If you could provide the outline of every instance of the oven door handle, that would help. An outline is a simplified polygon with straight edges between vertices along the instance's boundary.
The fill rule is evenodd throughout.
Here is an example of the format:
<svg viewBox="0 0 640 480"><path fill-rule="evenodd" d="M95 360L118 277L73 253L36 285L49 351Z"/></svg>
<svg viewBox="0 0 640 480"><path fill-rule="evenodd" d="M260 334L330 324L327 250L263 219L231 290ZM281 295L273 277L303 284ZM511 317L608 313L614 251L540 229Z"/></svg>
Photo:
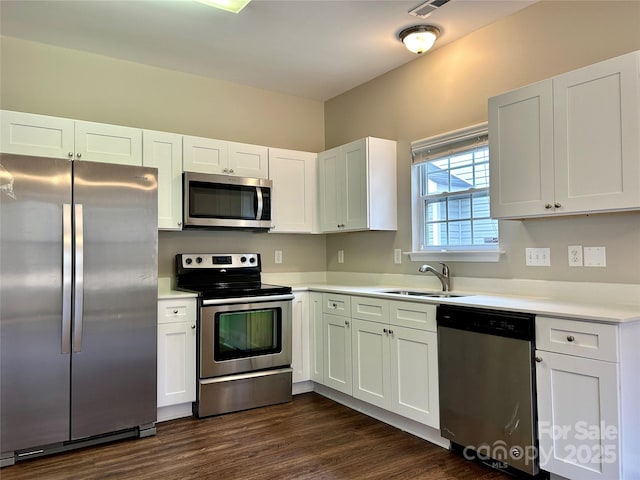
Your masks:
<svg viewBox="0 0 640 480"><path fill-rule="evenodd" d="M256 296L246 297L230 298L210 299L201 301L203 306L220 305L247 303L267 302L286 301L295 299L293 294L285 294L283 295L274 295Z"/></svg>

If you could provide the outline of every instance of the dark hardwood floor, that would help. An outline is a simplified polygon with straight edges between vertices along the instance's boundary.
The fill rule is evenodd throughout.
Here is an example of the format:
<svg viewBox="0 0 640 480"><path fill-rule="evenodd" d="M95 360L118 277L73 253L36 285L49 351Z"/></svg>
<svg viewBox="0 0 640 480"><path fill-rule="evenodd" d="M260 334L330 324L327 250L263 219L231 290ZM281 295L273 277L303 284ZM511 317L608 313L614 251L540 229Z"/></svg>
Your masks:
<svg viewBox="0 0 640 480"><path fill-rule="evenodd" d="M469 462L446 450L359 413L314 393L297 395L290 403L199 420L187 418L158 424L156 436L143 439L129 440L21 462L0 471L1 480L32 479L57 480L120 479L150 480L197 479L245 480L262 479L410 479L434 480L491 479L506 480L512 478L488 468Z"/></svg>

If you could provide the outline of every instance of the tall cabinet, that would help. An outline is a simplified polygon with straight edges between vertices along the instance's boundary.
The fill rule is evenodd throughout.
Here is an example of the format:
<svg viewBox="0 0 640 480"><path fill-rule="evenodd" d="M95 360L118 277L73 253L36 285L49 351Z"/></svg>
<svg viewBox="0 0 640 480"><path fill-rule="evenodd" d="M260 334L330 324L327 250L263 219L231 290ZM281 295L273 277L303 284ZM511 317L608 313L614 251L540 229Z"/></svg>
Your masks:
<svg viewBox="0 0 640 480"><path fill-rule="evenodd" d="M517 218L640 209L640 52L635 52L601 62L489 99L489 142L491 154L491 213L493 218Z"/></svg>
<svg viewBox="0 0 640 480"><path fill-rule="evenodd" d="M334 232L366 230L397 230L397 224L396 141L367 137L320 153L318 159L320 230L325 233Z"/></svg>

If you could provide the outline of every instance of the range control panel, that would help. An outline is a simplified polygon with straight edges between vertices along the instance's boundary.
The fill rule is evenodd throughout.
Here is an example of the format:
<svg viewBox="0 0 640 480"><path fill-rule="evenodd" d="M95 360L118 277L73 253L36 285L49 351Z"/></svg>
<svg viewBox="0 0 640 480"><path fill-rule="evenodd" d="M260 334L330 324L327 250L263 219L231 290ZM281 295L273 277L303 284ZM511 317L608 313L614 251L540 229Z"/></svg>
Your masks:
<svg viewBox="0 0 640 480"><path fill-rule="evenodd" d="M198 253L196 254L182 254L178 255L178 259L183 269L192 269L196 268L209 269L219 269L255 267L260 265L260 255L255 253L231 254L208 254Z"/></svg>

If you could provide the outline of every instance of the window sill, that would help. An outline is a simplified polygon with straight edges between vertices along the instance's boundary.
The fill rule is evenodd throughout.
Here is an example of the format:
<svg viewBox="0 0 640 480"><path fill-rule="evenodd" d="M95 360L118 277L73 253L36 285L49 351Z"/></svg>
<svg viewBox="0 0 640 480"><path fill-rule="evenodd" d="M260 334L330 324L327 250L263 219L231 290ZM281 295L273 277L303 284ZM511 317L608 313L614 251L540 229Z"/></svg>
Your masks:
<svg viewBox="0 0 640 480"><path fill-rule="evenodd" d="M459 251L451 250L447 251L430 251L404 252L410 257L411 261L425 261L429 260L455 262L498 262L500 258L505 252L501 250L493 250L489 251L485 250L457 250Z"/></svg>

